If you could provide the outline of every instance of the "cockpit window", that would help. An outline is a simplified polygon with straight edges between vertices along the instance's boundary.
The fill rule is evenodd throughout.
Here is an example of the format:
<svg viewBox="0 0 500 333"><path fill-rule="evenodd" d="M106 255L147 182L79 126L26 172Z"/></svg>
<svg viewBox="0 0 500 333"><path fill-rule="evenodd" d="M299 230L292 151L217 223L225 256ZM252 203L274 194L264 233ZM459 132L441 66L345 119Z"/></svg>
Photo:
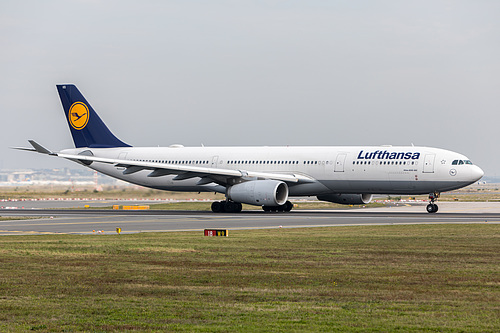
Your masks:
<svg viewBox="0 0 500 333"><path fill-rule="evenodd" d="M453 162L452 160L452 165L462 165L466 164L470 165L474 164L469 160L454 160Z"/></svg>

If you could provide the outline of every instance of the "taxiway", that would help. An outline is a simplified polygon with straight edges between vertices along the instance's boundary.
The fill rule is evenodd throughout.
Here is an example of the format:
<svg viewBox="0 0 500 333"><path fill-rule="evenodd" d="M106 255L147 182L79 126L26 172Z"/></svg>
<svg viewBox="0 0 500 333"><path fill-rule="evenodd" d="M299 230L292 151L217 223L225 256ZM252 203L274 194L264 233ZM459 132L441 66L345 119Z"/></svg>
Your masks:
<svg viewBox="0 0 500 333"><path fill-rule="evenodd" d="M122 233L185 231L196 231L213 228L234 230L242 229L317 227L372 225L415 224L457 223L500 223L500 203L468 203L442 202L440 206L440 212L433 214L426 213L422 205L413 206L403 205L398 207L366 209L302 211L298 210L287 213L266 213L262 211L248 211L237 214L215 214L211 212L181 211L163 211L147 210L143 211L62 209L8 209L0 210L0 215L4 217L28 217L25 219L0 221L0 235L53 234L90 234L99 232L107 234L116 232L116 228L121 228Z"/></svg>

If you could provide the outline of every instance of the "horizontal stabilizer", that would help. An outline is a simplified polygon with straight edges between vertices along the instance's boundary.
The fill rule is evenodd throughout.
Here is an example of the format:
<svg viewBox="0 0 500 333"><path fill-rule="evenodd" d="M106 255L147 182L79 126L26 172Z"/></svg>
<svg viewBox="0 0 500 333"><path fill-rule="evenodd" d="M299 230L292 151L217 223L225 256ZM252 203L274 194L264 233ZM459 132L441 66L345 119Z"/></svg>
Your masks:
<svg viewBox="0 0 500 333"><path fill-rule="evenodd" d="M44 154L53 155L58 155L53 152L47 149L33 140L28 140L30 144L31 144L33 148L19 147L11 147L11 149L21 150L28 151L36 152Z"/></svg>
<svg viewBox="0 0 500 333"><path fill-rule="evenodd" d="M26 151L36 152L36 150L32 148L22 147L10 147L10 149L12 149Z"/></svg>
<svg viewBox="0 0 500 333"><path fill-rule="evenodd" d="M37 152L45 154L50 154L50 155L54 154L53 152L47 149L33 140L28 140L28 141L34 148Z"/></svg>

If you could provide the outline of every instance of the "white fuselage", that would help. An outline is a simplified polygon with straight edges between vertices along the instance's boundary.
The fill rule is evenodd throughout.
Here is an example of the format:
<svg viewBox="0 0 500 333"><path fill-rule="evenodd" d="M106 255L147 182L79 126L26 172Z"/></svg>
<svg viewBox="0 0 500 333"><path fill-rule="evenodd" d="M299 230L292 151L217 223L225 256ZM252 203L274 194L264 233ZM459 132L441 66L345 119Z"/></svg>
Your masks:
<svg viewBox="0 0 500 333"><path fill-rule="evenodd" d="M89 150L96 157L202 167L245 171L256 171L277 174L287 174L302 175L313 181L288 184L290 196L314 196L332 193L373 194L423 194L453 190L473 183L483 177L483 171L478 167L471 164L466 156L450 151L436 148L405 146L397 147L373 146L355 147L316 147L164 147L88 148L70 149L60 152L68 154L78 154ZM152 170L143 170L130 174L123 174L125 168L103 163L93 162L89 167L112 177L136 184L152 188L175 191L213 191L225 193L226 188L214 182L208 184L198 185L201 178L197 177L183 180L173 180L177 175L168 175L157 177L148 177Z"/></svg>

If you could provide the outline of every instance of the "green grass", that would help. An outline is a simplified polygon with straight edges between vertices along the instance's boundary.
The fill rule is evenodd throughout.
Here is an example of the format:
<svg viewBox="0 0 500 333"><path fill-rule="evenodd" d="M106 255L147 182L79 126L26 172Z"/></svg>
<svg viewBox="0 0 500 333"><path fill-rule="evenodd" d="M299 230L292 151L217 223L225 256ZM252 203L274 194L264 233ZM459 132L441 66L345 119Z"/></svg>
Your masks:
<svg viewBox="0 0 500 333"><path fill-rule="evenodd" d="M94 191L93 186L87 186L77 190L73 190L69 187L58 186L54 187L50 186L29 186L25 187L4 187L0 188L0 199L14 200L21 199L65 198L63 199L75 198L79 199L84 198L107 199L111 200L118 199L127 199L131 198L146 199L199 199L224 200L224 195L211 192L204 192L200 193L192 192L177 192L163 191L139 187L127 187L105 186L104 191Z"/></svg>
<svg viewBox="0 0 500 333"><path fill-rule="evenodd" d="M83 186L75 188L64 186L39 186L13 187L4 187L0 188L0 199L28 199L59 198L86 198L107 199L111 200L116 199L127 199L132 198L145 199L160 199L164 200L173 199L197 199L224 200L224 195L210 192L203 193L187 192L177 192L163 191L145 188L137 186L131 187L105 186L103 191L94 191L93 186ZM500 191L497 184L479 185L475 184L456 191L442 193L440 201L500 201ZM407 196L391 195L392 199L407 199L411 197L415 197L420 200L427 200L429 195Z"/></svg>
<svg viewBox="0 0 500 333"><path fill-rule="evenodd" d="M203 237L201 232L113 235L81 235L8 236L0 238L0 332L40 331L45 332L173 331L232 332L298 332L306 331L329 332L496 332L500 330L500 225L486 224L471 225L434 225L351 227L230 231L228 238Z"/></svg>
<svg viewBox="0 0 500 333"><path fill-rule="evenodd" d="M5 221L20 220L37 219L41 218L40 217L22 216L8 217L0 216L0 221Z"/></svg>

